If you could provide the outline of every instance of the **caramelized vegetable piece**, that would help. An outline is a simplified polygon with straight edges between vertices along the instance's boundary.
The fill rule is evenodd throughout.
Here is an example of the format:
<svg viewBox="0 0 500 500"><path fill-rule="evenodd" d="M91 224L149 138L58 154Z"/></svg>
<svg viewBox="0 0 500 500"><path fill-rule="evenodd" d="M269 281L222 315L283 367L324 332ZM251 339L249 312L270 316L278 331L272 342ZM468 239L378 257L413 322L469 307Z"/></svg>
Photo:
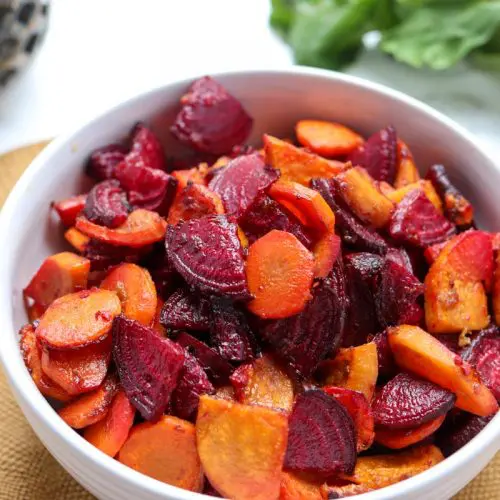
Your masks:
<svg viewBox="0 0 500 500"><path fill-rule="evenodd" d="M376 228L380 228L386 226L389 222L392 212L394 208L394 204L380 192L373 181L361 167L355 167L341 173L335 177L335 181L343 198L355 214L364 222L371 225Z"/></svg>
<svg viewBox="0 0 500 500"><path fill-rule="evenodd" d="M366 398L369 403L373 396L378 375L378 364L377 349L375 343L371 342L355 347L341 349L335 358L321 363L319 375L324 385L342 387L361 392Z"/></svg>
<svg viewBox="0 0 500 500"><path fill-rule="evenodd" d="M142 423L133 427L128 438L118 454L118 460L122 463L141 473L168 484L182 488L190 491L201 492L203 485L203 474L196 446L196 438L195 427L190 423L172 416L163 415L157 423Z"/></svg>
<svg viewBox="0 0 500 500"><path fill-rule="evenodd" d="M109 375L99 388L92 392L84 395L68 404L58 411L58 415L70 426L76 429L81 429L102 420L106 415L118 388L117 380L114 375Z"/></svg>
<svg viewBox="0 0 500 500"><path fill-rule="evenodd" d="M70 252L63 252L51 256L46 259L23 292L25 297L30 299L43 311L56 299L70 293L86 288L90 266L90 260Z"/></svg>
<svg viewBox="0 0 500 500"><path fill-rule="evenodd" d="M77 217L84 208L87 196L85 193L81 195L73 196L71 197L52 204L53 208L56 210L62 222L65 226L69 227L74 225Z"/></svg>
<svg viewBox="0 0 500 500"><path fill-rule="evenodd" d="M134 420L135 413L135 409L128 399L124 391L120 389L115 395L107 413L103 419L85 429L83 437L101 451L109 456L114 457L119 451L127 439Z"/></svg>
<svg viewBox="0 0 500 500"><path fill-rule="evenodd" d="M471 204L451 182L443 165L434 165L428 170L427 177L430 180L444 202L444 207L445 213L450 220L458 226L467 227L471 225L473 221L473 208Z"/></svg>
<svg viewBox="0 0 500 500"><path fill-rule="evenodd" d="M279 494L282 468L287 443L288 427L288 420L286 416L278 412L263 407L243 405L203 395L200 399L196 428L198 450L203 468L210 483L225 497L237 500L267 500L277 498Z"/></svg>
<svg viewBox="0 0 500 500"><path fill-rule="evenodd" d="M372 445L375 436L374 429L374 420L370 405L365 396L359 392L341 387L328 386L323 388L326 393L334 397L345 407L352 419L355 426L357 438L357 453L366 450Z"/></svg>
<svg viewBox="0 0 500 500"><path fill-rule="evenodd" d="M487 416L497 411L498 405L492 393L480 380L469 364L461 360L459 356L448 349L440 342L432 336L416 326L401 325L388 330L389 341L396 363L402 368L455 393L457 397L456 406L460 408L480 416Z"/></svg>
<svg viewBox="0 0 500 500"><path fill-rule="evenodd" d="M68 243L74 247L78 252L83 253L90 239L88 236L79 231L75 227L71 227L63 234Z"/></svg>
<svg viewBox="0 0 500 500"><path fill-rule="evenodd" d="M411 192L416 190L424 193L429 200L439 213L443 215L443 206L440 198L430 181L426 180L419 180L415 182L406 185L386 194L386 197L396 204L401 202L406 195Z"/></svg>
<svg viewBox="0 0 500 500"><path fill-rule="evenodd" d="M327 232L320 238L314 246L313 251L315 261L314 272L314 278L324 279L329 275L339 256L341 251L341 238L332 232Z"/></svg>
<svg viewBox="0 0 500 500"><path fill-rule="evenodd" d="M376 442L390 449L401 449L415 444L425 439L430 436L439 429L447 415L442 415L438 417L414 428L407 429L377 428L375 436Z"/></svg>
<svg viewBox="0 0 500 500"><path fill-rule="evenodd" d="M184 288L179 288L169 296L163 307L160 320L165 327L174 330L184 330L207 331L210 329L211 316L210 313L210 302L202 296L196 295L189 290Z"/></svg>
<svg viewBox="0 0 500 500"><path fill-rule="evenodd" d="M497 252L497 255L495 261L494 273L492 295L492 301L494 318L497 325L500 325L500 252Z"/></svg>
<svg viewBox="0 0 500 500"><path fill-rule="evenodd" d="M116 293L94 288L66 295L53 302L41 319L36 331L37 338L45 347L57 349L71 349L85 346L96 342L104 338L110 331L114 317L120 314L121 308L120 302Z"/></svg>
<svg viewBox="0 0 500 500"><path fill-rule="evenodd" d="M345 476L345 478L355 483L369 488L376 489L382 488L414 476L441 462L444 458L440 450L435 445L422 445L400 453L392 455L378 455L362 457L358 458L354 472L352 476Z"/></svg>
<svg viewBox="0 0 500 500"><path fill-rule="evenodd" d="M147 270L132 263L124 263L113 269L101 283L101 288L106 290L115 291L121 301L121 311L127 318L136 320L145 325L150 325L155 317L157 302L157 295L155 286L148 271Z"/></svg>
<svg viewBox="0 0 500 500"><path fill-rule="evenodd" d="M170 173L178 182L178 187L177 191L179 192L190 184L205 185L205 172L201 169L197 167L192 168L184 170L176 170Z"/></svg>
<svg viewBox="0 0 500 500"><path fill-rule="evenodd" d="M277 410L282 410L289 413L292 409L294 397L293 382L280 365L269 355L265 355L254 361L252 365L244 365L237 370L237 372L243 369L247 371L245 383L242 386L236 393L238 401L244 404L265 406ZM235 376L236 372L232 375Z"/></svg>
<svg viewBox="0 0 500 500"><path fill-rule="evenodd" d="M78 217L76 223L76 229L99 241L113 245L139 248L162 240L165 234L166 228L166 223L162 217L155 212L143 209L135 209L128 217L124 224L114 229L109 228L95 224L83 217Z"/></svg>
<svg viewBox="0 0 500 500"><path fill-rule="evenodd" d="M56 400L65 402L71 399L70 395L46 376L43 372L41 366L41 354L38 346L34 328L30 323L22 327L20 331L20 347L24 362L35 384L42 394L48 397Z"/></svg>
<svg viewBox="0 0 500 500"><path fill-rule="evenodd" d="M279 500L327 500L327 496L326 492L322 487L322 482L314 479L306 474L283 472L282 474Z"/></svg>
<svg viewBox="0 0 500 500"><path fill-rule="evenodd" d="M47 348L43 348L41 362L43 371L47 376L71 395L76 395L93 390L100 386L106 375L111 355L111 346L112 340L109 334L104 339L97 343L76 349L64 350L59 350Z"/></svg>
<svg viewBox="0 0 500 500"><path fill-rule="evenodd" d="M219 196L202 184L191 183L178 192L169 211L167 221L170 224L174 225L181 221L185 221L211 214L220 214L224 213L224 208L221 200Z"/></svg>
<svg viewBox="0 0 500 500"><path fill-rule="evenodd" d="M418 182L420 178L419 173L414 161L413 156L407 145L399 138L397 144L398 163L394 185L397 189L413 183Z"/></svg>
<svg viewBox="0 0 500 500"><path fill-rule="evenodd" d="M296 125L295 129L298 141L301 145L322 156L331 157L347 155L364 142L363 138L351 129L339 123L316 120L300 120Z"/></svg>
<svg viewBox="0 0 500 500"><path fill-rule="evenodd" d="M268 135L264 135L264 145L265 149L266 163L277 169L281 172L281 180L293 181L308 187L311 178L324 177L330 178L335 176L345 168L343 162L329 161L319 156L301 149L287 142Z"/></svg>
<svg viewBox="0 0 500 500"><path fill-rule="evenodd" d="M255 314L263 318L285 318L298 313L303 310L307 302L311 298L310 291L313 279L314 265L314 260L312 255L300 242L296 237L289 233L283 231L273 230L250 246L248 253L246 269L248 288L254 299L248 304L248 308Z"/></svg>
<svg viewBox="0 0 500 500"><path fill-rule="evenodd" d="M368 487L364 485L350 484L345 484L341 485L324 485L323 490L327 496L328 500L338 499L348 497L352 497L373 491L373 489Z"/></svg>

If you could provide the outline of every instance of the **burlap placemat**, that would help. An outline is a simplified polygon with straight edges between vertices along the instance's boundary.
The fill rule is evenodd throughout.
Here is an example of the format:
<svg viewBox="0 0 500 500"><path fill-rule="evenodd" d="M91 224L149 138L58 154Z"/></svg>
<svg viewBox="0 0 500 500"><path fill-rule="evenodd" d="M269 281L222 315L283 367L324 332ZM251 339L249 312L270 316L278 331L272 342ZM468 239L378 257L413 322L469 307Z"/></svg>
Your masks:
<svg viewBox="0 0 500 500"><path fill-rule="evenodd" d="M66 473L52 457L37 438L14 401L3 373L0 370L0 396L3 412L0 422L0 500L89 500L94 498ZM47 143L45 142L13 151L0 157L0 207L3 203L8 193L25 168ZM500 500L500 453L497 456L481 474L456 496L454 500Z"/></svg>

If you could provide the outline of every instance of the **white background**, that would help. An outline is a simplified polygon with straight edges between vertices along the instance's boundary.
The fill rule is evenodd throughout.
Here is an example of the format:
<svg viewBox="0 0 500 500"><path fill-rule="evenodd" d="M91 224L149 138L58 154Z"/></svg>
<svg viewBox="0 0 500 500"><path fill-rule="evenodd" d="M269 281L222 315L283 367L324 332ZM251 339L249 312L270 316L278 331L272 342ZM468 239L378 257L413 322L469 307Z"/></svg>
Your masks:
<svg viewBox="0 0 500 500"><path fill-rule="evenodd" d="M101 111L137 93L181 77L234 69L283 67L293 63L289 51L268 27L269 0L53 0L48 35L42 48L28 70L0 96L0 152L22 144L52 137L71 127L77 126ZM493 156L500 155L500 74L489 74L463 67L442 73L413 70L373 51L367 53L347 72L386 84L423 100L448 114L471 130Z"/></svg>

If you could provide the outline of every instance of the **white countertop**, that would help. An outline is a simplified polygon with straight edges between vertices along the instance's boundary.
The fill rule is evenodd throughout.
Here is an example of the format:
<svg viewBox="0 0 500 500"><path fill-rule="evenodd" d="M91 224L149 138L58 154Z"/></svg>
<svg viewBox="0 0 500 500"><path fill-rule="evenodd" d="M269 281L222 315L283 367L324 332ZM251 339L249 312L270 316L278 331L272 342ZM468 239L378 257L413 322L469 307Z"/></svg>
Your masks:
<svg viewBox="0 0 500 500"><path fill-rule="evenodd" d="M101 111L130 96L178 78L227 70L251 68L277 68L291 65L292 59L287 47L268 28L269 0L52 0L52 10L48 35L34 62L17 81L0 96L0 152L27 143L52 137L68 128L77 126ZM412 70L376 52L368 52L348 72L401 90L430 104L449 115L473 132L493 156L500 156L500 74L489 74L463 67L442 73Z"/></svg>

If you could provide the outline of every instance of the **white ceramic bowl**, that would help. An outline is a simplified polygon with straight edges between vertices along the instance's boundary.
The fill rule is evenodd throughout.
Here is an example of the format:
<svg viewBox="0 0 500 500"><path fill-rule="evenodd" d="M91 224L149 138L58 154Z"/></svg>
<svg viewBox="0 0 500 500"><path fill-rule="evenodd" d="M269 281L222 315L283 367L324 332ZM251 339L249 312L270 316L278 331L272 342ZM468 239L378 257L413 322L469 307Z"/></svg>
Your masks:
<svg viewBox="0 0 500 500"><path fill-rule="evenodd" d="M99 499L120 500L127 498L142 500L162 499L191 500L207 497L169 486L138 473L104 455L62 422L32 382L19 353L17 330L26 321L21 291L44 258L62 247L55 219L50 218L49 201L81 192L83 165L91 150L125 136L133 124L140 120L148 121L161 135L167 152L175 152L178 147L169 135L168 129L178 105L178 100L191 82L183 81L165 86L134 98L108 111L79 129L56 140L32 163L8 198L0 216L0 352L3 365L18 403L37 435L54 456L72 476ZM475 205L478 223L488 229L500 231L500 171L479 147L468 133L450 120L423 104L390 89L355 78L330 72L300 68L276 71L254 71L213 75L240 100L255 119L252 139L257 142L264 131L283 137L290 134L294 123L301 118L319 118L336 120L368 134L388 124L393 124L415 154L418 165L425 170L433 163L444 162L452 177ZM422 474L393 486L360 496L360 500L419 500L423 498L444 499L451 497L481 470L500 448L500 414L473 440L448 459Z"/></svg>

